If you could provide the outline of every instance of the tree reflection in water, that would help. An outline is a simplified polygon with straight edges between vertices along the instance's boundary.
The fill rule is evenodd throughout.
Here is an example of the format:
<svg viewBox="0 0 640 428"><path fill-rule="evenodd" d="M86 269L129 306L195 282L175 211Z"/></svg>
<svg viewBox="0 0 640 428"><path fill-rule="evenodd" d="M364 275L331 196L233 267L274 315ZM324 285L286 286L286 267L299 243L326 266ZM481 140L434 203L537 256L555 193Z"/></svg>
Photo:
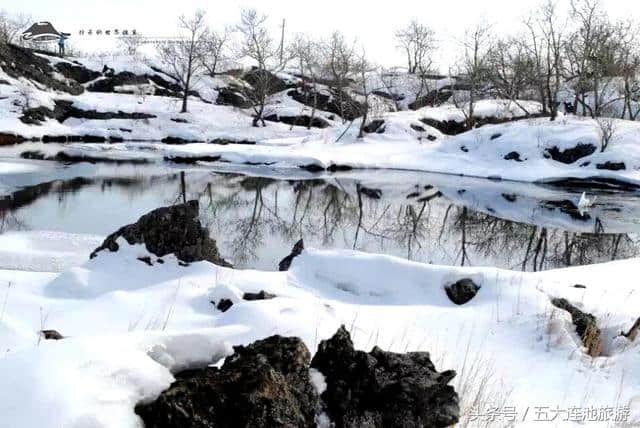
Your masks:
<svg viewBox="0 0 640 428"><path fill-rule="evenodd" d="M601 199L608 201L592 213L579 213L569 194L558 190L543 189L532 185L498 184L480 180L471 182L452 177L435 177L436 183L427 182L423 174L410 174L385 182L386 175L361 177L352 175L332 176L322 179L281 179L197 170L181 173L172 169L162 174L146 174L143 169L133 175L52 181L22 188L0 199L0 232L29 228L30 211L37 200L53 199L63 214L83 211L83 194L98 195L105 208L93 222L109 221L109 209L114 203L125 204L122 210L143 213L160 206L196 199L200 200L202 222L210 228L223 253L240 267L275 268L277 261L289 252L294 242L303 237L308 247L353 249L394 255L422 262L469 266L494 265L507 268L535 271L564 266L581 265L636 256L639 248L635 231L640 229L630 219L639 217L640 207L637 196L611 195ZM75 224L55 224L60 220L52 219L49 229L64 228L73 231Z"/></svg>
<svg viewBox="0 0 640 428"><path fill-rule="evenodd" d="M230 256L241 265L251 266L263 248L276 246L277 256L285 255L295 240L303 238L314 247L345 248L398 255L416 261L455 264L463 266L495 264L507 268L535 271L564 266L580 265L631 257L638 254L638 242L628 233L605 233L601 222L596 218L599 233L590 233L509 220L454 203L442 192L431 186L413 186L426 189L419 198L407 198L410 185L404 194L397 194L399 189L393 189L389 198L383 190L379 199L361 182L345 179L280 181L268 178L221 175L212 175L210 181L194 187L204 190L189 193L188 197L200 199L204 219ZM565 221L576 221L578 227L583 227L582 220L574 220L569 213L547 207L550 216L565 217Z"/></svg>

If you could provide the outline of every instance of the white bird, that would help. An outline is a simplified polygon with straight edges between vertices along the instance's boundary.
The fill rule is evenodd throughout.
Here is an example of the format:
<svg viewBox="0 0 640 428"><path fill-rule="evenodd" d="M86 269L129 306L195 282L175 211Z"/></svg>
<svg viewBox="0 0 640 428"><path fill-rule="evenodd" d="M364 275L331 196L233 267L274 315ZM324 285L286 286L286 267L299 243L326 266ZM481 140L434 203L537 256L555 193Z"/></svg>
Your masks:
<svg viewBox="0 0 640 428"><path fill-rule="evenodd" d="M597 199L597 195L592 199L587 198L586 192L583 192L583 193L578 204L578 208L581 214L588 210L589 208L593 207Z"/></svg>

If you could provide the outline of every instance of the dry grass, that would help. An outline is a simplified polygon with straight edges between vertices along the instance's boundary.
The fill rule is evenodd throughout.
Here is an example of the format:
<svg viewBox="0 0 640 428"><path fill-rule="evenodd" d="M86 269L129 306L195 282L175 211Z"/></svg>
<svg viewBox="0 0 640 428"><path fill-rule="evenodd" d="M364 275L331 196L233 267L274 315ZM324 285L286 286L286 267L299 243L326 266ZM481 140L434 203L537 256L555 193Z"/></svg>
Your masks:
<svg viewBox="0 0 640 428"><path fill-rule="evenodd" d="M492 421L476 415L485 413L490 409L503 409L508 405L508 401L511 394L511 388L498 378L495 372L492 360L484 357L479 353L474 355L470 354L468 346L462 367L454 381L454 388L459 393L461 414L458 427L491 427L501 426L506 427L513 426L513 422L502 420Z"/></svg>
<svg viewBox="0 0 640 428"><path fill-rule="evenodd" d="M601 332L597 327L590 325L585 332L582 338L582 342L587 349L587 354L593 358L596 358L602 355L604 347Z"/></svg>
<svg viewBox="0 0 640 428"><path fill-rule="evenodd" d="M0 311L0 324L3 320L6 309L10 291L12 286L12 282L8 282L7 289L4 298L2 306L2 308Z"/></svg>
<svg viewBox="0 0 640 428"><path fill-rule="evenodd" d="M421 342L419 348L428 350L435 365L439 369L454 369L457 373L452 384L460 399L460 420L457 427L510 427L515 423L505 420L498 420L492 421L482 417L476 417L486 413L493 409L501 410L508 407L512 389L495 371L493 356L482 353L484 340L472 330L458 336L458 344L455 350L445 348L436 341L431 340ZM472 352L472 347L477 350Z"/></svg>
<svg viewBox="0 0 640 428"><path fill-rule="evenodd" d="M40 306L39 310L40 318L40 327L37 333L37 342L36 346L39 346L43 337L42 331L46 330L45 326L48 320L49 314L48 310L45 312L44 308Z"/></svg>
<svg viewBox="0 0 640 428"><path fill-rule="evenodd" d="M175 289L164 301L157 311L154 312L148 319L144 325L143 331L165 331L169 326L182 285L181 281L179 281ZM128 327L128 332L132 332L137 331L144 320L147 316L148 312L145 307L140 313L138 317L130 321Z"/></svg>

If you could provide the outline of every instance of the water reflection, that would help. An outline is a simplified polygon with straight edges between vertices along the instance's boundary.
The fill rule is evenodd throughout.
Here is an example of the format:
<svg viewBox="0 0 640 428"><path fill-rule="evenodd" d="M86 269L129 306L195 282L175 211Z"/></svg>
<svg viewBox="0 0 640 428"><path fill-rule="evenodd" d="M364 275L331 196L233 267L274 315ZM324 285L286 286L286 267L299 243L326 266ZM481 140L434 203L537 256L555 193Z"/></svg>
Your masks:
<svg viewBox="0 0 640 428"><path fill-rule="evenodd" d="M297 239L304 238L307 246L319 248L342 248L389 254L424 262L471 266L491 265L532 271L613 260L636 256L640 247L637 240L640 199L637 194L604 191L598 195L598 204L588 212L580 212L576 206L581 193L518 183L503 183L441 175L392 172L355 172L317 178L298 172L251 176L245 171L227 173L193 168L185 172L131 167L125 171L112 167L111 176L96 176L50 181L23 187L0 199L0 231L21 229L54 230L105 235L156 207L192 199L200 199L202 221L210 228L223 254L239 266L273 270Z"/></svg>

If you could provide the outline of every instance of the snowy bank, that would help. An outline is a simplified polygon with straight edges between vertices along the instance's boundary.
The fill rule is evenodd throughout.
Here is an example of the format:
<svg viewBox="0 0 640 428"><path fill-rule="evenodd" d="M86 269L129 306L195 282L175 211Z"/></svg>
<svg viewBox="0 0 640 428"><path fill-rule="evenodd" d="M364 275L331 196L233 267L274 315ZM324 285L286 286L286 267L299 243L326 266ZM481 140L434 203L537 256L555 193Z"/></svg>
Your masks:
<svg viewBox="0 0 640 428"><path fill-rule="evenodd" d="M528 182L542 182L561 181L570 178L580 180L610 182L620 181L636 187L640 182L640 150L637 143L640 139L640 123L612 119L615 131L604 151L600 125L596 120L570 117L565 117L554 122L544 119L532 119L499 125L488 125L450 138L420 122L420 116L415 112L387 113L379 132L367 134L361 139L357 138L357 123L350 127L324 129L321 136L293 137L263 140L254 145L224 145L195 143L176 146L157 143L124 143L102 144L75 143L64 145L29 143L0 149L0 155L9 157L38 152L41 158L54 158L62 152L66 158L132 160L156 162L164 159L180 163L217 162L236 164L267 165L276 168L306 168L314 171L359 168L409 170Z"/></svg>
<svg viewBox="0 0 640 428"><path fill-rule="evenodd" d="M54 159L66 162L81 161L157 162L164 159L181 163L201 161L269 165L280 168L304 167L313 170L361 168L411 170L530 182L566 179L622 181L638 185L640 125L636 122L601 118L596 120L563 115L554 122L546 118L531 119L542 112L540 103L524 100L481 100L474 104L474 119L485 126L466 131L465 107L448 104L411 111L390 112L385 103L370 112L364 134L358 138L362 119L344 120L335 113L334 96L327 88L319 90L326 112L318 107L313 121L310 104L298 91L299 79L286 74L278 76L279 89L268 97L265 113L267 126L251 127L254 110L244 105L242 91L249 83L231 75L203 76L189 99L189 113L178 114L180 98L174 81L157 69L129 58L113 58L112 65L84 59L75 62L31 53L40 73L32 74L28 63L15 69L8 63L0 73L0 144L22 143L0 149L0 156ZM0 164L0 171L14 171L16 165ZM454 136L446 130L453 125L458 128ZM306 122L314 126L297 126Z"/></svg>
<svg viewBox="0 0 640 428"><path fill-rule="evenodd" d="M637 392L640 343L618 336L637 319L638 298L633 282L624 280L640 268L638 259L608 264L539 273L521 273L488 268L459 268L421 264L385 256L347 251L307 250L294 260L290 272L274 273L232 270L201 262L183 268L174 257L165 257L165 263L150 266L137 260L147 253L143 247L123 245L118 253L107 253L59 275L5 270L0 272L0 293L6 303L0 317L0 338L7 351L0 358L0 374L5 381L0 386L0 415L9 426L39 426L45 413L55 426L141 427L132 409L137 402L151 400L170 384L177 370L215 362L229 353L229 345L244 344L275 334L301 337L311 351L343 323L349 328L357 348L369 350L373 345L396 352L428 350L440 370L444 367L459 371L453 383L462 398L463 412L470 415L470 400L481 399L480 406L515 406L521 417L532 406L571 407L607 406L629 408L629 422L640 421L640 397ZM595 359L587 355L569 314L552 306L550 299L561 296L596 317L602 335L603 353ZM443 287L468 277L482 288L468 304L459 307L450 301ZM56 342L42 341L37 332L43 329L56 329L69 338ZM242 294L264 291L278 296L273 300L245 301ZM211 304L228 298L234 305L224 313ZM612 271L619 280L612 286Z"/></svg>

